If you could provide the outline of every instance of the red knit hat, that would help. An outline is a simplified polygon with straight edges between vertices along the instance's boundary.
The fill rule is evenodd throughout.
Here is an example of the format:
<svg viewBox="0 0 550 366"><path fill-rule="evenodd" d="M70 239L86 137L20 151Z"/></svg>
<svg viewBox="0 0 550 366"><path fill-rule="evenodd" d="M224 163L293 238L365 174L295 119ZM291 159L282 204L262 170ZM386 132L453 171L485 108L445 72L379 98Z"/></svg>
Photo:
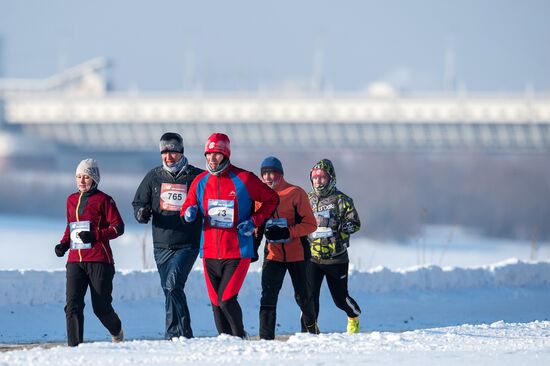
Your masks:
<svg viewBox="0 0 550 366"><path fill-rule="evenodd" d="M231 153L230 148L230 141L227 135L220 133L213 133L206 142L205 147L205 154L210 153L217 152L222 154L229 159Z"/></svg>

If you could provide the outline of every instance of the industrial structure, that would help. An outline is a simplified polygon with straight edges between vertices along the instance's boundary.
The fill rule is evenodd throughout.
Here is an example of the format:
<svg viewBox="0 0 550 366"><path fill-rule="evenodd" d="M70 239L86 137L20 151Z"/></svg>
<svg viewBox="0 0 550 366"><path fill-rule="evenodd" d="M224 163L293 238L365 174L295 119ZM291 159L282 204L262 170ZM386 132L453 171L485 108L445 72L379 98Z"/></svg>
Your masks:
<svg viewBox="0 0 550 366"><path fill-rule="evenodd" d="M228 132L236 146L277 147L297 150L314 147L346 147L378 150L425 149L501 151L550 151L550 96L529 92L514 94L474 94L463 92L431 94L402 94L383 84L375 84L368 91L351 93L333 92L298 93L248 92L214 93L199 91L172 93L111 92L105 71L109 64L105 59L98 58L44 80L0 80L0 128L6 132L35 136L55 142L62 146L73 146L92 151L129 151L150 150L156 143L161 132L171 130L184 132L186 145L199 146L212 131Z"/></svg>

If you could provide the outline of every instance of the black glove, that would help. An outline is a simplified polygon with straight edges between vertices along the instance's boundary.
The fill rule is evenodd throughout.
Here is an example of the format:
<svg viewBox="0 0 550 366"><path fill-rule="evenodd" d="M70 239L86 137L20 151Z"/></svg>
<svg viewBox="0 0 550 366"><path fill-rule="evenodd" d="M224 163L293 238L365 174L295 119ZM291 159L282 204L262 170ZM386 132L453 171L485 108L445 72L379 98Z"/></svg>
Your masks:
<svg viewBox="0 0 550 366"><path fill-rule="evenodd" d="M55 246L54 251L55 249L55 254L59 257L63 257L65 253L69 250L69 246L65 244L61 243L56 245Z"/></svg>
<svg viewBox="0 0 550 366"><path fill-rule="evenodd" d="M139 223L145 224L149 222L151 215L151 208L147 206L145 207L140 207L136 213L136 218Z"/></svg>
<svg viewBox="0 0 550 366"><path fill-rule="evenodd" d="M93 243L95 240L95 236L92 232L88 231L80 231L77 235L82 241L84 243Z"/></svg>
<svg viewBox="0 0 550 366"><path fill-rule="evenodd" d="M274 225L272 226L266 227L265 231L265 235L266 239L270 241L281 240L288 240L290 237L290 232L288 227L281 227Z"/></svg>

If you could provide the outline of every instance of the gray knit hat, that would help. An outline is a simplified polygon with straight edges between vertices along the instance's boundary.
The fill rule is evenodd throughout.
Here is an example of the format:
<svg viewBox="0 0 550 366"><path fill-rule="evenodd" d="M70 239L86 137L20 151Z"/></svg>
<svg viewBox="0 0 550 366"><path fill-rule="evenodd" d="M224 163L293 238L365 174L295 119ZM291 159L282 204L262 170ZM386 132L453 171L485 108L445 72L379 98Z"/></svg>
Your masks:
<svg viewBox="0 0 550 366"><path fill-rule="evenodd" d="M183 140L180 134L172 132L167 132L162 135L159 143L159 147L161 154L164 152L175 152L183 154L184 152Z"/></svg>
<svg viewBox="0 0 550 366"><path fill-rule="evenodd" d="M93 179L96 184L99 184L100 180L100 175L98 163L95 159L87 158L89 159L85 159L80 162L76 169L76 174L84 174L89 176Z"/></svg>

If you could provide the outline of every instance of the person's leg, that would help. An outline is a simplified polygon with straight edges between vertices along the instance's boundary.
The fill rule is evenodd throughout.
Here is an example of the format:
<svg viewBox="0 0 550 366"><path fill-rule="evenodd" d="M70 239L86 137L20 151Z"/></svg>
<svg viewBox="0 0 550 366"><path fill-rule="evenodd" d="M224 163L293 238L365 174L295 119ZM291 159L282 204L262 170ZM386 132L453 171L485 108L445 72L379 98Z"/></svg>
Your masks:
<svg viewBox="0 0 550 366"><path fill-rule="evenodd" d="M242 316L242 310L237 300L238 293L243 283L250 265L250 258L243 258L239 259L232 259L222 260L222 270L218 293L218 302L221 309L231 327L231 334L238 337L245 338L246 334L243 323Z"/></svg>
<svg viewBox="0 0 550 366"><path fill-rule="evenodd" d="M66 268L66 305L64 309L66 314L67 340L69 346L77 346L78 344L83 342L83 329L84 317L83 312L85 304L84 303L84 299L88 285L88 279L86 274L79 263L67 263Z"/></svg>
<svg viewBox="0 0 550 366"><path fill-rule="evenodd" d="M166 281L171 269L171 259L175 253L173 250L161 248L154 248L154 257L159 275L162 289L165 297L165 339L170 339L178 336L177 329L177 324L175 310L173 307L173 302L169 301L169 292L166 286Z"/></svg>
<svg viewBox="0 0 550 366"><path fill-rule="evenodd" d="M198 255L198 249L194 248L184 248L172 251L173 255L163 264L164 280L163 290L166 297L167 321L167 338L177 337L181 336L192 339L193 335L191 324L190 315L184 290L188 276Z"/></svg>
<svg viewBox="0 0 550 366"><path fill-rule="evenodd" d="M112 307L112 298L113 280L115 272L114 265L106 263L85 263L85 266L90 283L90 288L92 304L94 313L111 334L111 335L116 336L120 334L122 327L120 319Z"/></svg>
<svg viewBox="0 0 550 366"><path fill-rule="evenodd" d="M302 312L302 322L308 333L318 334L319 330L317 324L313 298L310 290L307 285L306 274L306 261L300 261L298 262L294 262L286 263L292 282L296 301Z"/></svg>
<svg viewBox="0 0 550 366"><path fill-rule="evenodd" d="M348 294L348 271L349 263L340 263L342 264L322 265L327 277L327 282L331 295L336 306L345 312L351 318L355 318L361 314L361 310L355 300Z"/></svg>
<svg viewBox="0 0 550 366"><path fill-rule="evenodd" d="M277 302L279 293L282 286L286 270L285 265L280 262L268 260L265 260L262 267L262 275L261 279L262 289L262 293L260 302L259 323L259 333L260 339L264 339L271 340L275 338L276 310Z"/></svg>
<svg viewBox="0 0 550 366"><path fill-rule="evenodd" d="M317 321L319 313L320 290L324 277L324 272L320 269L319 265L310 261L306 261L306 280L307 286L310 292L311 299L312 299L315 321L318 325ZM308 331L305 325L305 319L302 313L301 322L301 327L303 333Z"/></svg>
<svg viewBox="0 0 550 366"><path fill-rule="evenodd" d="M212 306L213 313L215 324L219 334L232 334L231 326L225 315L220 308L219 300L219 288L221 279L222 267L222 260L214 259L203 259L203 265L207 289Z"/></svg>

